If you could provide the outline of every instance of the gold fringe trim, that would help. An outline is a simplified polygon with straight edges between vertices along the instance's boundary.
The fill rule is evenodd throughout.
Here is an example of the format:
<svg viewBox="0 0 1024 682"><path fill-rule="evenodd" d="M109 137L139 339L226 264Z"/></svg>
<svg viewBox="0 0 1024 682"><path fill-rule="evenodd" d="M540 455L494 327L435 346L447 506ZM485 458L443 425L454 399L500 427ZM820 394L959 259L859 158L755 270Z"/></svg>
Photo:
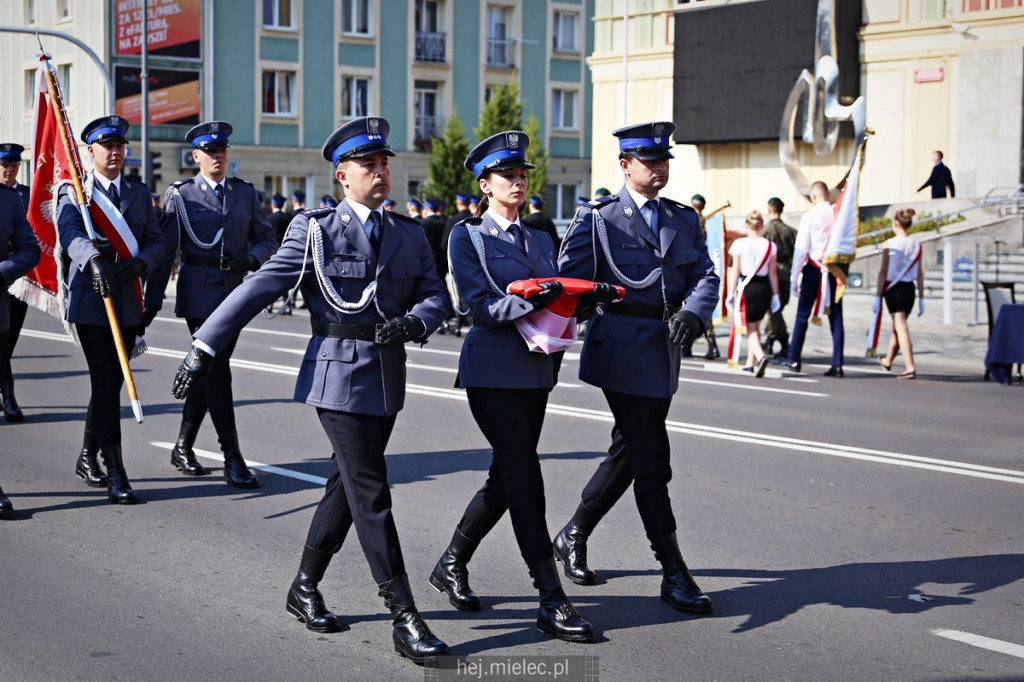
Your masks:
<svg viewBox="0 0 1024 682"><path fill-rule="evenodd" d="M869 358L873 358L877 357L877 349L873 348L870 348L866 349L865 357Z"/></svg>

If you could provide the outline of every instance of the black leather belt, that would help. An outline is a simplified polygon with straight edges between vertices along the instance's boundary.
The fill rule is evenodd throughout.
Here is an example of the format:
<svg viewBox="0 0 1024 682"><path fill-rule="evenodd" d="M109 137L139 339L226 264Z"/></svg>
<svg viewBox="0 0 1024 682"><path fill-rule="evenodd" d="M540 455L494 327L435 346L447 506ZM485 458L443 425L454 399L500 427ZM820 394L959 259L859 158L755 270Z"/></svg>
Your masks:
<svg viewBox="0 0 1024 682"><path fill-rule="evenodd" d="M216 257L212 256L206 257L182 254L182 264L185 265L199 267L208 267L226 271L230 270L230 259L227 257Z"/></svg>
<svg viewBox="0 0 1024 682"><path fill-rule="evenodd" d="M317 336L323 336L331 338L348 339L359 340L371 342L377 342L376 333L383 325L371 326L342 324L338 323L312 322L311 325L313 334Z"/></svg>
<svg viewBox="0 0 1024 682"><path fill-rule="evenodd" d="M667 304L662 307L639 304L634 304L626 302L620 302L607 305L603 307L604 312L614 314L637 318L648 319L667 320L678 311L680 306Z"/></svg>

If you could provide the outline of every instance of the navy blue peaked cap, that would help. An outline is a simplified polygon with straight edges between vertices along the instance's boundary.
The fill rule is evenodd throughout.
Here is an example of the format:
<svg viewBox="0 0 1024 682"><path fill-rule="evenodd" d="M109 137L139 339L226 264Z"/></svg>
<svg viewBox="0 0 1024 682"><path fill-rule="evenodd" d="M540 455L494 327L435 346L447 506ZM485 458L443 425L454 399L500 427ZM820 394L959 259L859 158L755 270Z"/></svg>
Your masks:
<svg viewBox="0 0 1024 682"><path fill-rule="evenodd" d="M231 124L223 121L208 121L193 127L186 134L186 140L196 149L205 150L225 148L230 147L229 138L233 131Z"/></svg>
<svg viewBox="0 0 1024 682"><path fill-rule="evenodd" d="M480 179L485 173L513 168L519 168L532 169L537 167L526 160L525 153L529 146L530 139L524 132L516 130L499 132L487 138L481 142L470 152L465 161L465 167L472 172L475 178Z"/></svg>
<svg viewBox="0 0 1024 682"><path fill-rule="evenodd" d="M81 135L82 141L88 144L116 141L127 142L127 134L130 124L128 120L118 115L111 115L95 119L84 128Z"/></svg>
<svg viewBox="0 0 1024 682"><path fill-rule="evenodd" d="M650 161L675 158L670 151L671 147L672 135L676 129L676 125L671 122L651 122L626 127L613 131L613 135L619 138L619 145L620 153L627 153L641 160Z"/></svg>
<svg viewBox="0 0 1024 682"><path fill-rule="evenodd" d="M335 130L325 142L322 148L322 157L333 165L342 160L368 156L379 153L395 156L387 141L387 136L390 131L390 125L386 118L379 117L361 117L348 122Z"/></svg>

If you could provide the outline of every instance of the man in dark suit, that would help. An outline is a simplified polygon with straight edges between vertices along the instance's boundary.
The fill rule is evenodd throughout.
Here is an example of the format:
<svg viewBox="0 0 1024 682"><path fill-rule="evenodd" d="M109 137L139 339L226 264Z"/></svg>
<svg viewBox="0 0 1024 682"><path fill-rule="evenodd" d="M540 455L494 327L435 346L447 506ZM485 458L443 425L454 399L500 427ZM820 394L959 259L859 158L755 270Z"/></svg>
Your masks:
<svg viewBox="0 0 1024 682"><path fill-rule="evenodd" d="M10 320L10 313L7 290L8 284L21 277L39 263L41 252L38 242L26 218L25 211L17 192L6 185L0 185L0 338L7 336ZM5 417L10 421L20 421L8 418L9 407L18 407L13 401L13 381L8 392L5 396ZM13 506L0 487L0 514L10 510ZM0 357L0 371L6 371L6 376L10 376L9 358Z"/></svg>
<svg viewBox="0 0 1024 682"><path fill-rule="evenodd" d="M9 321L8 330L0 335L0 407L3 411L5 420L11 422L19 422L24 418L14 394L14 381L10 363L27 313L27 304L13 295L7 293L7 304L9 311ZM21 155L25 147L15 143L2 143L0 147L0 186L10 188L16 192L26 213L29 205L30 187L17 182L22 162ZM6 281L6 286L13 284L14 278Z"/></svg>
<svg viewBox="0 0 1024 682"><path fill-rule="evenodd" d="M271 211L269 219L276 242L280 245L283 242L285 233L293 215L284 211L285 197L279 193L275 193L271 198Z"/></svg>
<svg viewBox="0 0 1024 682"><path fill-rule="evenodd" d="M201 169L195 177L173 183L166 194L161 223L173 253L180 249L181 263L177 278L176 316L186 320L190 333L194 333L223 300L239 285L246 274L256 269L272 255L277 247L273 231L253 185L241 179L227 176L232 125L221 121L211 121L194 126L185 137L193 146L192 156ZM206 383L185 402L177 441L171 453L170 462L185 475L198 476L205 473L192 449L201 424L209 410L224 456L224 479L231 487L258 488L259 481L248 468L241 453L234 412L230 360L237 336L218 354ZM153 284L166 286L170 270L163 267Z"/></svg>
<svg viewBox="0 0 1024 682"><path fill-rule="evenodd" d="M943 151L935 150L932 155L933 167L928 180L916 191L921 191L927 187L931 187L931 195L933 199L947 197L947 186L949 191L948 197L955 197L955 187L950 169L943 162Z"/></svg>
<svg viewBox="0 0 1024 682"><path fill-rule="evenodd" d="M544 213L545 202L543 197L538 194L532 194L528 202L528 214L522 218L523 224L546 233L550 236L555 247L556 254L559 251L562 241L558 234L557 229L553 221Z"/></svg>
<svg viewBox="0 0 1024 682"><path fill-rule="evenodd" d="M331 164L346 196L338 207L311 210L295 218L279 251L220 305L194 334L194 343L175 380L175 396L184 398L253 315L298 282L311 314L312 334L297 380L295 399L315 407L333 450L327 485L310 527L298 572L287 595L286 609L315 632L336 632L339 619L327 609L317 586L353 524L377 586L393 618L393 643L397 652L417 662L449 651L429 630L415 607L393 518L384 452L405 396L405 341L422 342L442 321L446 305L444 289L436 273L431 252L419 224L396 213L384 213L379 209L390 190L388 123L383 117L358 118L338 128L326 141L321 153ZM313 266L306 260L307 236L311 237Z"/></svg>
<svg viewBox="0 0 1024 682"><path fill-rule="evenodd" d="M123 218L123 224L109 223L106 227L93 220L97 241L90 239L73 186L65 183L58 192L57 227L60 249L70 261L66 321L73 324L90 370L91 396L86 417L82 450L76 464L76 474L92 487L106 486L111 502L131 505L136 499L124 469L121 446L120 394L123 378L103 299L109 295L113 302L125 348L129 350L162 305L163 287L147 282L144 299L140 299L142 280L166 265L165 241L146 185L122 174L129 122L118 115L98 118L86 126L82 134L95 169L84 177L85 197ZM107 475L98 466L97 451L103 459Z"/></svg>
<svg viewBox="0 0 1024 682"><path fill-rule="evenodd" d="M664 571L660 596L674 608L689 613L704 614L712 612L711 600L697 586L684 562L676 539L676 524L668 494L668 483L672 476L666 420L673 395L677 392L682 345L703 333L717 303L719 281L705 243L697 213L689 207L658 195L669 179L670 140L676 126L670 122L657 122L627 127L613 132L619 139L619 163L627 184L617 194L592 202L578 211L565 237L559 261L559 275L623 285L627 291L623 302L611 303L589 321L580 360L579 379L602 389L615 420L613 447L585 488L577 512L554 540L554 551L568 577L579 584L595 584L595 574L586 565L586 540L598 522L633 482L636 502L649 541Z"/></svg>

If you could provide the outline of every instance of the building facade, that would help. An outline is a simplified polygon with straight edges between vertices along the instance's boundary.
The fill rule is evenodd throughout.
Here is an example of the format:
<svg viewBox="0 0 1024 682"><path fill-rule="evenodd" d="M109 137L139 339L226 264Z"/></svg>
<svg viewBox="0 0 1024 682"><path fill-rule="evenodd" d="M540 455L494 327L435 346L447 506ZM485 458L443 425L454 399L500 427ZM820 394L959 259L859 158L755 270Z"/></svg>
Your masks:
<svg viewBox="0 0 1024 682"><path fill-rule="evenodd" d="M1012 187L1024 180L1022 169L1022 103L1024 99L1024 2L1020 0L862 0L859 40L860 93L866 98L867 124L876 134L869 143L862 178L861 205L886 204L928 198L915 192L930 174L932 150L942 150L954 176L958 196L980 197L995 187ZM687 37L687 13L730 8L738 14L745 4L771 10L771 0L595 0L594 51L589 58L594 90L593 153L594 185L610 185L622 182L615 164L615 140L607 133L618 126L645 120L672 118L675 97L701 98L701 91L676 92L674 53L678 36ZM767 197L778 196L796 211L807 207L780 165L778 140L678 146L667 194L684 200L697 191L707 196L709 209L731 202L731 214L742 215L754 207L762 210ZM852 145L841 140L834 157L822 159L802 148L799 159L806 175L835 183L842 177L852 155ZM779 39L766 29L751 53L750 68L759 69L759 55L770 54ZM737 41L724 41L720 50L734 52L749 48ZM814 54L809 51L802 68L814 69Z"/></svg>
<svg viewBox="0 0 1024 682"><path fill-rule="evenodd" d="M473 144L472 131L494 86L511 82L519 86L526 116L537 117L549 163L549 204L555 217L566 220L574 213L576 195L589 193L591 94L585 56L591 52L593 0L181 0L150 0L150 149L160 154L157 188L161 193L171 181L194 172L184 134L194 121L217 119L233 124L231 171L268 194L303 189L311 206L320 195L339 191L318 151L331 131L346 120L365 115L383 116L391 122L390 144L399 154L392 162L393 198L401 205L427 181L427 150L452 114L456 112ZM117 109L140 121L138 85L142 0L12 0L0 4L0 25L43 28L70 33L94 50L113 77L118 93ZM5 104L0 121L0 137L30 144L35 70L39 48L34 36L0 32L3 82L16 85L15 107ZM108 113L102 76L86 54L66 41L42 36L64 82L72 128L77 131L89 120ZM130 135L139 140L140 127L135 124Z"/></svg>

